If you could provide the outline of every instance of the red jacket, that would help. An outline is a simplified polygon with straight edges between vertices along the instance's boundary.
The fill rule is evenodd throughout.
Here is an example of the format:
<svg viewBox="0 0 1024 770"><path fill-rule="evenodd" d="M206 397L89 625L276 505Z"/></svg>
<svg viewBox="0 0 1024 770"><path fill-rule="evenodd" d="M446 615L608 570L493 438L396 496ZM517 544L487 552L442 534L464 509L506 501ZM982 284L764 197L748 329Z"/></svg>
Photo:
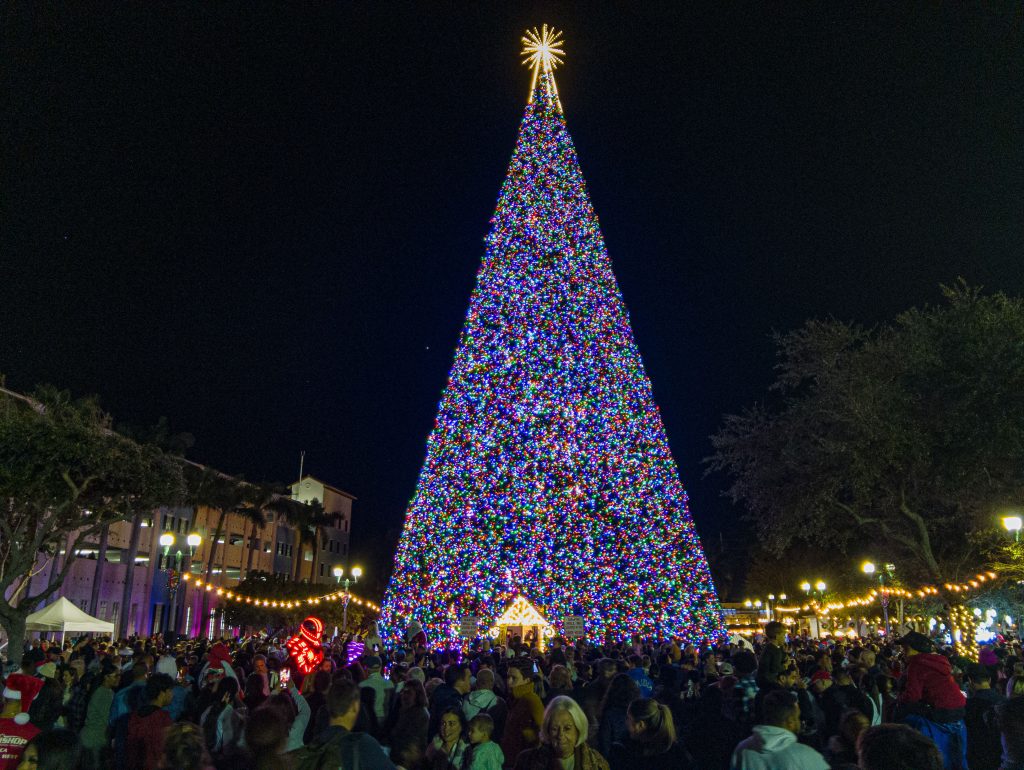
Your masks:
<svg viewBox="0 0 1024 770"><path fill-rule="evenodd" d="M126 745L126 770L156 770L162 758L167 728L172 725L173 721L167 711L148 704L131 714Z"/></svg>
<svg viewBox="0 0 1024 770"><path fill-rule="evenodd" d="M900 704L920 703L939 709L963 709L966 703L966 698L960 690L952 676L950 662L945 656L933 653L920 653L909 658L906 669L906 677L903 690L897 699Z"/></svg>

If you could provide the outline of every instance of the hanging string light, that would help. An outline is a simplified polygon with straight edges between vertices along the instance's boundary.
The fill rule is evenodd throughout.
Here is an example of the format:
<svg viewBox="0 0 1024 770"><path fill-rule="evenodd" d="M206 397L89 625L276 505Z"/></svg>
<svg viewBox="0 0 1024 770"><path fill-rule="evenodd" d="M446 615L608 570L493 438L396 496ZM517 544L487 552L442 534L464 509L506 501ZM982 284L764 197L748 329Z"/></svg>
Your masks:
<svg viewBox="0 0 1024 770"><path fill-rule="evenodd" d="M190 576L186 573L182 575L182 580L191 584L198 590L203 590L213 593L222 600L279 609L292 609L319 604L323 602L343 601L348 596L350 603L364 607L375 612L381 611L379 605L345 591L336 591L328 594L300 599L276 599L265 597L258 597L229 590Z"/></svg>

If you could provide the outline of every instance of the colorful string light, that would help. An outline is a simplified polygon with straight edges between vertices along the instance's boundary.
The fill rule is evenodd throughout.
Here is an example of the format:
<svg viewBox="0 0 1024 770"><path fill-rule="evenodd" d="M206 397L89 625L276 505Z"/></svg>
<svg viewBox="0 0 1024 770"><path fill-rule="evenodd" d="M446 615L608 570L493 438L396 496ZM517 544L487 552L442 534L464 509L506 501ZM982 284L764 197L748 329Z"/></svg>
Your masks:
<svg viewBox="0 0 1024 770"><path fill-rule="evenodd" d="M459 618L472 614L488 627L520 593L534 603L558 632L565 616L582 615L588 637L678 637L694 641L725 637L719 603L645 371L549 71L542 71L522 122L516 147L497 205L475 289L413 499L409 504L392 576L383 602L382 627L391 638L399 638L410 620L421 621L433 645L459 645Z"/></svg>

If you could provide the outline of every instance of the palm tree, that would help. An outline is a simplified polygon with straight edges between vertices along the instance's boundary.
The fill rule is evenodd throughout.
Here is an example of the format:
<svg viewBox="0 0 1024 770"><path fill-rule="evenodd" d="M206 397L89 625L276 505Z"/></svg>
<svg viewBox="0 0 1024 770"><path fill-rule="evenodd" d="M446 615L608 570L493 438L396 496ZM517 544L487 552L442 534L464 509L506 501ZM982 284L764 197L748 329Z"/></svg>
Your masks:
<svg viewBox="0 0 1024 770"><path fill-rule="evenodd" d="M302 550L305 545L312 544L314 552L314 565L316 557L316 552L319 542L319 536L321 528L332 523L334 517L325 513L320 502L315 500L307 504L299 501L289 499L283 507L282 512L288 524L292 527L294 535L293 542L294 549L292 567L292 579L298 581L302 579ZM310 581L316 576L311 570Z"/></svg>
<svg viewBox="0 0 1024 770"><path fill-rule="evenodd" d="M295 502L291 498L283 485L263 484L254 487L250 503L253 509L246 518L252 525L249 541L252 542L258 529L266 525L266 514L282 516L288 521L290 512L295 506ZM246 575L253 571L253 563L257 550L250 546L247 558Z"/></svg>
<svg viewBox="0 0 1024 770"><path fill-rule="evenodd" d="M319 554L322 549L320 546L324 533L324 527L336 525L336 514L325 512L317 501L317 510L314 511L309 523L313 530L313 536L312 540L313 548L313 557L310 574L310 583L315 582L316 575L319 562Z"/></svg>
<svg viewBox="0 0 1024 770"><path fill-rule="evenodd" d="M205 579L206 584L211 583L217 552L217 547L222 536L227 515L232 512L253 520L253 510L250 500L252 496L252 486L236 479L204 467L193 473L190 482L190 499L195 506L205 506L218 512L217 521L210 540ZM206 592L202 592L199 632L201 636L207 631L209 619L208 615L209 599ZM262 521L262 512L258 512L260 521Z"/></svg>

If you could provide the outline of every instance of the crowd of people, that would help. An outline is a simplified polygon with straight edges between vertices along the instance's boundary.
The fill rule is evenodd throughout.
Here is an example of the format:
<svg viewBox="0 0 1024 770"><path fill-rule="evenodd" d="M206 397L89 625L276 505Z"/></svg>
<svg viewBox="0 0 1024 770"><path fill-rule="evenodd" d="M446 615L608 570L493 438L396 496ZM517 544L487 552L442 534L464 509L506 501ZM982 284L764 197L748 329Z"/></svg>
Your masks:
<svg viewBox="0 0 1024 770"><path fill-rule="evenodd" d="M1024 770L1024 661L1019 643L1003 639L982 648L980 662L966 661L928 637L912 632L896 640L788 638L783 625L771 622L754 641L697 647L672 641L595 644L554 639L544 651L517 638L504 647L480 640L467 651L428 650L422 634L388 651L371 628L363 638L326 642L322 663L302 676L279 639L261 638L164 642L160 637L107 643L86 638L61 645L32 641L17 670L5 674L0 725L0 770L237 770L663 770L803 770L941 770Z"/></svg>

